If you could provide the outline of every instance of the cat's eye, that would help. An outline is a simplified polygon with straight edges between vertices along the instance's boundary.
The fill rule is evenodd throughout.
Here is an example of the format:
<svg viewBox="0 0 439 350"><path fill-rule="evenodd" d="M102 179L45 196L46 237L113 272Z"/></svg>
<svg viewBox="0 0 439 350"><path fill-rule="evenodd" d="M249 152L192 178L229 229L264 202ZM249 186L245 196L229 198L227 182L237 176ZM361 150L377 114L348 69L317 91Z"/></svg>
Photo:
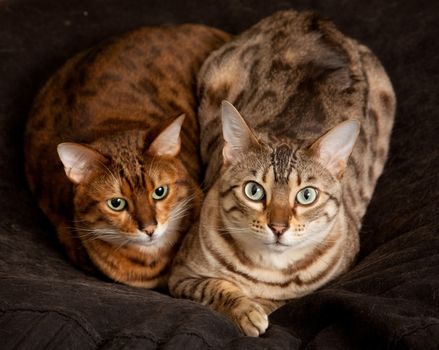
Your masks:
<svg viewBox="0 0 439 350"><path fill-rule="evenodd" d="M161 199L165 198L168 192L168 186L164 185L162 186L160 186L155 189L152 194L153 199L157 200L161 200Z"/></svg>
<svg viewBox="0 0 439 350"><path fill-rule="evenodd" d="M127 201L122 198L112 198L106 201L109 208L115 211L121 211L125 209L127 203L125 202Z"/></svg>
<svg viewBox="0 0 439 350"><path fill-rule="evenodd" d="M297 193L296 198L296 200L299 204L304 205L309 205L313 203L314 203L317 198L318 193L316 189L312 187L305 187Z"/></svg>
<svg viewBox="0 0 439 350"><path fill-rule="evenodd" d="M247 183L246 183L244 188L244 192L247 197L251 200L256 201L262 201L265 197L265 192L263 187L257 183L252 181L251 181Z"/></svg>

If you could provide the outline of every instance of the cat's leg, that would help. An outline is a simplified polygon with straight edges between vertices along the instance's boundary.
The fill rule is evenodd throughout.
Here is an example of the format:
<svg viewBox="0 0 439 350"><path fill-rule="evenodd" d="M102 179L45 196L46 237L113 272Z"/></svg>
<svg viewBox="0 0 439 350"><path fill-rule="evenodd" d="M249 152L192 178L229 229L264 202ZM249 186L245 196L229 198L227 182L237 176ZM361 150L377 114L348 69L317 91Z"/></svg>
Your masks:
<svg viewBox="0 0 439 350"><path fill-rule="evenodd" d="M264 333L268 326L268 316L265 307L269 310L268 304L264 306L243 294L242 290L234 284L226 280L211 278L187 278L179 281L171 287L173 294L179 297L188 298L209 306L230 318L246 336L258 336Z"/></svg>

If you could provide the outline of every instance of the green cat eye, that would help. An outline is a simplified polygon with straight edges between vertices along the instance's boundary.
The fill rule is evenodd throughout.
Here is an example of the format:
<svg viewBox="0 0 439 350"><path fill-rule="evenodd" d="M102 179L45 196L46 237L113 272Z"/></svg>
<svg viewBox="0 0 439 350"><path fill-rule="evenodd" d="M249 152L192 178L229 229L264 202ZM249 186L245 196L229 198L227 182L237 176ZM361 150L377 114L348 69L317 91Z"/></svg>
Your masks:
<svg viewBox="0 0 439 350"><path fill-rule="evenodd" d="M159 200L164 199L168 192L168 186L165 185L157 187L154 191L153 190L152 196L155 200Z"/></svg>
<svg viewBox="0 0 439 350"><path fill-rule="evenodd" d="M125 200L122 198L113 198L106 201L109 208L115 211L122 211L126 206L126 200Z"/></svg>
<svg viewBox="0 0 439 350"><path fill-rule="evenodd" d="M297 193L296 198L296 200L299 204L304 205L309 205L313 203L317 198L318 193L316 189L312 187L305 187Z"/></svg>
<svg viewBox="0 0 439 350"><path fill-rule="evenodd" d="M265 192L263 187L257 183L255 182L251 181L247 183L246 183L244 188L244 192L247 197L251 200L254 201L260 201L264 199L265 197Z"/></svg>

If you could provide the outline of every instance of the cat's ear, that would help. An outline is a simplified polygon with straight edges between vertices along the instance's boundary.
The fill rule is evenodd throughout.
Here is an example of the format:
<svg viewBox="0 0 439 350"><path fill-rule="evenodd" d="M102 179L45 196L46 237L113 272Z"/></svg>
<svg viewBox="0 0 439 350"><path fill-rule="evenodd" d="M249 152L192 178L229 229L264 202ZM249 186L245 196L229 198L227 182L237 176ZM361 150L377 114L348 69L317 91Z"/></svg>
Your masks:
<svg viewBox="0 0 439 350"><path fill-rule="evenodd" d="M178 117L157 136L151 144L148 149L148 153L152 155L159 156L168 156L173 157L177 156L180 150L181 142L180 133L185 117L184 113Z"/></svg>
<svg viewBox="0 0 439 350"><path fill-rule="evenodd" d="M224 100L222 103L222 126L223 136L225 141L223 149L224 163L232 163L241 155L249 149L251 145L257 145L258 143L257 139L254 134L236 108L230 103Z"/></svg>
<svg viewBox="0 0 439 350"><path fill-rule="evenodd" d="M355 120L348 120L337 125L322 136L315 142L310 147L314 155L322 165L323 165L333 174L338 178L342 177L346 167L347 162L355 144L360 128L360 123Z"/></svg>
<svg viewBox="0 0 439 350"><path fill-rule="evenodd" d="M84 180L94 169L96 169L106 162L106 158L98 152L86 146L77 143L65 142L67 143L62 143L57 146L57 150L67 176L73 183L78 184Z"/></svg>

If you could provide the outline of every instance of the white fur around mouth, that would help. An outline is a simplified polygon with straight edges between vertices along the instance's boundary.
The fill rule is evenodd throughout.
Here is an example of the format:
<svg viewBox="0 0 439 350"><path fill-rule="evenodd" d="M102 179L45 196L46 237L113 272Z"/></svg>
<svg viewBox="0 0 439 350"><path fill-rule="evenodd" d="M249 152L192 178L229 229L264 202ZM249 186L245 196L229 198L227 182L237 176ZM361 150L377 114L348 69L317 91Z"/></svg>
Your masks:
<svg viewBox="0 0 439 350"><path fill-rule="evenodd" d="M277 253L282 253L286 251L291 248L291 245L279 242L272 242L263 244L271 251Z"/></svg>
<svg viewBox="0 0 439 350"><path fill-rule="evenodd" d="M160 240L153 238L152 238L148 240L140 240L136 239L131 242L131 244L135 245L144 246L150 246L155 244Z"/></svg>
<svg viewBox="0 0 439 350"><path fill-rule="evenodd" d="M292 245L282 243L280 242L271 242L269 243L265 243L265 245L272 246L278 246L289 247Z"/></svg>

